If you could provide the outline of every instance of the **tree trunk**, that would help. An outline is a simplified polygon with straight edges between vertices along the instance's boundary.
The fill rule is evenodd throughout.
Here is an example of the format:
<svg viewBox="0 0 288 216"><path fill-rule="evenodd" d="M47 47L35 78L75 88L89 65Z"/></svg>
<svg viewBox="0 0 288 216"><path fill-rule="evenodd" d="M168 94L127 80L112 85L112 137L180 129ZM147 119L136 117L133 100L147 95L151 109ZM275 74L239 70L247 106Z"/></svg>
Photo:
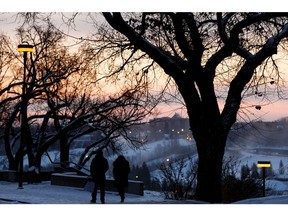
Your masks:
<svg viewBox="0 0 288 216"><path fill-rule="evenodd" d="M191 131L196 142L199 162L198 161L197 182L197 186L195 196L197 200L205 201L211 203L221 203L221 184L222 162L224 154L227 137L230 129L229 127L223 127L222 118L219 109L212 81L201 82L201 80L198 80L199 88L201 94L198 94L193 82L188 79L180 79L177 83L177 85L186 105L189 118Z"/></svg>
<svg viewBox="0 0 288 216"><path fill-rule="evenodd" d="M64 136L61 136L59 140L60 142L60 157L61 167L65 169L66 168L69 166L69 148L70 150L68 143L67 134L63 135Z"/></svg>
<svg viewBox="0 0 288 216"><path fill-rule="evenodd" d="M18 169L20 154L19 147L14 157L14 155L12 151L12 149L10 137L11 130L13 127L13 123L16 118L18 111L19 106L18 108L15 108L11 114L10 112L10 115L6 124L5 123L4 132L4 140L5 150L9 165L9 170L13 170L17 171Z"/></svg>
<svg viewBox="0 0 288 216"><path fill-rule="evenodd" d="M206 201L210 203L222 203L221 187L222 183L221 184L222 163L225 147L225 140L219 139L222 135L214 136L210 134L206 133L201 135L205 138L204 144L202 140L196 141L198 146L202 146L198 148L198 155L199 161L198 165L197 182L197 186L196 190L195 197L198 200Z"/></svg>

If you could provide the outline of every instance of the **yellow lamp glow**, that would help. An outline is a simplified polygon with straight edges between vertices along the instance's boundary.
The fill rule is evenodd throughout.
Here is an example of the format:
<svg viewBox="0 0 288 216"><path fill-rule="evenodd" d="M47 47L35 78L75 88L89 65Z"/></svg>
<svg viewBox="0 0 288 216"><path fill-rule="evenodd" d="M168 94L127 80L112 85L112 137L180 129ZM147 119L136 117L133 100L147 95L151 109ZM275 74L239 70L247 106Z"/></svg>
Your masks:
<svg viewBox="0 0 288 216"><path fill-rule="evenodd" d="M270 161L258 161L257 165L259 166L257 167L265 167L266 168L271 167L271 165Z"/></svg>
<svg viewBox="0 0 288 216"><path fill-rule="evenodd" d="M22 44L18 45L18 52L33 52L33 46L29 44Z"/></svg>

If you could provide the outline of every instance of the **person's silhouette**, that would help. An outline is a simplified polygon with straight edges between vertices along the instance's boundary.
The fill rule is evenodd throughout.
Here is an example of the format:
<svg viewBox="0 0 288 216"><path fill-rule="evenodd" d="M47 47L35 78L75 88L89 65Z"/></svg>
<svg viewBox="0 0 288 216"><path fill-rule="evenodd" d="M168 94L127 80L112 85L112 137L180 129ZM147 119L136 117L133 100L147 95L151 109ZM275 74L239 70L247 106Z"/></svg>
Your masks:
<svg viewBox="0 0 288 216"><path fill-rule="evenodd" d="M130 168L129 163L122 154L114 161L113 166L113 172L115 185L118 191L121 198L121 202L124 202L125 196L125 187L129 186L128 185L128 175L130 171Z"/></svg>
<svg viewBox="0 0 288 216"><path fill-rule="evenodd" d="M92 161L90 166L90 170L92 178L92 180L94 183L95 184L91 195L92 197L91 203L96 203L97 193L98 186L100 189L100 199L102 204L106 203L105 202L105 182L106 178L105 174L107 171L109 167L107 159L103 156L103 153L101 149L97 150L96 154Z"/></svg>

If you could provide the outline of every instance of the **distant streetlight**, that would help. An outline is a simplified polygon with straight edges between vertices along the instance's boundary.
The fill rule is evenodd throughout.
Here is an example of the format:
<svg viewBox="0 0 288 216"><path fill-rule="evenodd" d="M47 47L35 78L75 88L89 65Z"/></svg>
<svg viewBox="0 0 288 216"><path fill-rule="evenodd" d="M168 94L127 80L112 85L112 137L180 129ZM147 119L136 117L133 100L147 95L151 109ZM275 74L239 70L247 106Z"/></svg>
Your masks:
<svg viewBox="0 0 288 216"><path fill-rule="evenodd" d="M271 165L270 161L258 161L258 164L257 162L258 167L262 168L263 178L263 197L265 197L265 178L266 168L272 167L271 166Z"/></svg>
<svg viewBox="0 0 288 216"><path fill-rule="evenodd" d="M26 130L25 122L23 121L27 121L27 112L28 100L26 96L26 70L27 64L26 66L27 59L27 55L28 51L29 53L33 52L33 46L26 42L19 45L18 46L18 52L23 53L24 65L23 77L22 92L22 97L20 115L20 131L21 135L20 140L20 153L19 170L18 187L19 189L23 189L23 154L25 146L26 138L25 130Z"/></svg>

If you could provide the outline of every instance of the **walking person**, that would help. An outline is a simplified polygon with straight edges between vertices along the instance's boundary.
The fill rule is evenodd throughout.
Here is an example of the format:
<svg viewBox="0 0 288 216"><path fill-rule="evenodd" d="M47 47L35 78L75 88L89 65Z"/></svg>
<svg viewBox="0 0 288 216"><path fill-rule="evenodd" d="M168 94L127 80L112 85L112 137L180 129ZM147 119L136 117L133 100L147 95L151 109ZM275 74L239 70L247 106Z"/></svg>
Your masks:
<svg viewBox="0 0 288 216"><path fill-rule="evenodd" d="M94 183L94 188L91 195L92 197L91 203L96 203L97 193L97 189L100 188L100 199L102 204L106 203L105 202L105 182L106 178L105 174L107 171L109 167L107 159L103 156L103 153L101 149L97 150L96 154L92 161L90 166L90 170L92 178L92 180Z"/></svg>
<svg viewBox="0 0 288 216"><path fill-rule="evenodd" d="M129 163L122 154L113 162L113 168L114 182L117 189L121 198L121 202L123 203L125 198L125 189L128 185L128 175L130 171L130 168Z"/></svg>

